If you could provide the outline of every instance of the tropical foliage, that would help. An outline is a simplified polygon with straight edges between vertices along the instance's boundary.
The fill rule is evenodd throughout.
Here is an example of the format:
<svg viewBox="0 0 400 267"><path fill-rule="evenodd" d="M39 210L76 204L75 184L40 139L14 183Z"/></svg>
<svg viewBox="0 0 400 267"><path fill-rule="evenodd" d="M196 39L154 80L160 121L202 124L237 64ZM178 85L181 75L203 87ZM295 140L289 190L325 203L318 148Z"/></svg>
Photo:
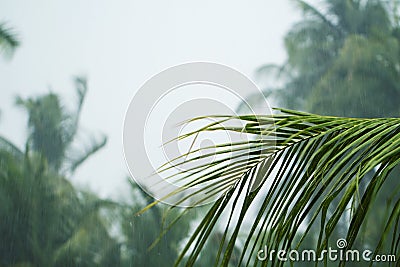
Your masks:
<svg viewBox="0 0 400 267"><path fill-rule="evenodd" d="M187 183L181 190L193 188L203 201L217 200L194 215L192 209L183 210L153 202L134 183L130 183L131 200L117 202L102 199L90 192L76 188L69 180L77 168L106 144L106 137L90 138L90 142L83 144L78 140L79 119L87 90L87 81L80 77L75 79L77 102L73 111L68 110L57 94L51 93L26 99L18 98L16 103L28 113L28 137L25 148L21 149L5 138L0 137L0 253L0 266L171 266L175 260L177 265L214 266L285 265L275 257L260 262L257 257L258 249L314 248L319 251L335 244L337 238L347 238L347 248L370 249L377 253L400 255L400 187L398 181L400 153L400 123L399 116L400 34L397 1L323 0L315 7L302 0L296 0L304 18L291 29L284 39L288 58L283 66L265 65L258 70L261 75L275 73L278 83L265 88L265 94L283 106L331 116L322 116L309 113L282 109L272 116L218 116L211 118L217 122L174 140L191 139L201 132L211 133L221 131L246 136L245 140L217 145L210 154L208 148L191 151L177 159L174 165L192 163L185 173L171 174L171 179L181 179ZM4 23L0 23L0 53L10 56L19 44L19 37ZM133 216L134 212L147 205L150 211ZM174 170L167 162L159 171L170 172ZM347 265L362 266L355 262L340 262ZM194 229L193 224L199 216L201 220ZM204 164L206 158L216 159Z"/></svg>
<svg viewBox="0 0 400 267"><path fill-rule="evenodd" d="M254 116L212 117L214 123L181 137L190 138L202 132L229 131L251 135L251 140L247 142L238 142L216 145L217 151L196 156L199 151L195 150L181 156L187 159L182 162L171 162L176 166L194 162L194 167L186 170L187 175L180 179L187 181L185 188L197 188L205 183L209 192L218 191L223 194L212 205L183 250L177 264L181 263L184 255L189 252L187 264L192 265L202 250L205 242L219 223L224 224L224 232L215 261L215 266L225 266L233 256L240 235L245 240L238 257L240 262L252 265L258 261L255 253L266 245L270 250L287 250L300 247L303 241L309 238L317 240L316 250L320 251L329 247L334 231L340 234L348 241L347 248L351 248L365 238L363 230L370 216L376 216L375 210L371 209L382 194L386 193L383 189L388 180L398 178L389 176L400 162L400 118L361 119L323 116L281 109L282 113L271 116ZM400 252L398 247L400 210L400 192L398 186L391 189L391 196L386 206L380 207L385 215L375 227L381 233L378 242L367 247L378 253L385 249L398 256ZM212 163L212 168L196 163L207 157L214 157L216 153L223 156ZM229 120L239 120L245 123L245 127L220 127ZM272 265L283 265L275 257L272 261ZM196 194L202 193L203 189L197 189ZM224 220L224 214L230 219Z"/></svg>
<svg viewBox="0 0 400 267"><path fill-rule="evenodd" d="M173 164L189 164L181 159L187 159L196 166L192 174L173 174L170 179L177 177L188 179L185 189L205 184L195 193L200 194L206 190L210 198L222 193L199 226L190 240L179 261L186 259L189 265L195 261L211 232L222 224L225 233L220 243L219 255L214 258L215 265L226 264L229 258L238 255L232 250L235 244L241 248L241 262L250 265L256 264L256 251L266 244L271 249L295 247L316 248L320 251L340 238L348 238L349 246L390 252L399 256L398 245L399 236L397 220L398 216L399 184L397 180L399 170L397 166L398 119L369 119L375 117L399 117L400 48L399 21L397 1L324 0L313 6L302 0L294 1L303 12L303 19L291 28L285 38L285 45L288 56L286 63L281 66L270 64L262 66L257 73L271 77L279 82L270 84L264 91L266 96L283 106L331 116L322 116L285 110L280 114L271 117L261 116L215 117L219 122L177 139L190 138L202 132L226 131L249 135L248 142L221 144L217 146L218 159L205 166L196 161L216 156L192 150L190 155L183 155ZM237 121L237 127L226 126L227 121ZM263 262L264 265L281 264L275 258L272 263ZM251 95L247 101L259 101ZM346 265L362 266L354 262ZM166 167L160 171L171 171Z"/></svg>
<svg viewBox="0 0 400 267"><path fill-rule="evenodd" d="M0 266L107 266L116 264L116 260L109 256L119 250L119 244L108 234L108 227L100 211L116 207L116 203L100 199L91 193L76 189L59 169L71 161L66 156L66 149L72 141L77 129L79 112L74 116L67 114L60 103L57 95L51 93L34 99L23 100L18 98L17 103L24 106L28 110L30 134L24 152L5 138L0 137L1 171L0 176L2 204L0 210L1 217L0 226L2 241L0 252ZM78 86L79 104L77 109L80 110L86 90ZM97 150L92 149L79 158L79 164ZM106 143L104 141L95 147L99 149ZM79 85L84 84L82 79L77 79ZM72 166L77 167L76 160ZM72 119L73 123L68 124Z"/></svg>
<svg viewBox="0 0 400 267"><path fill-rule="evenodd" d="M51 93L25 99L18 97L15 103L28 113L28 137L24 150L0 135L0 219L0 235L2 239L0 246L0 266L12 267L51 266L171 266L178 256L181 242L187 236L191 223L195 216L189 216L179 223L179 229L168 231L167 238L162 240L157 244L154 242L163 230L164 223L162 219L165 208L161 204L150 213L140 217L133 216L135 210L139 210L150 201L148 196L129 179L129 183L132 199L128 201L122 200L118 202L101 199L93 193L76 187L69 181L77 168L106 145L106 137L81 139L82 135L79 131L79 120L87 92L87 80L83 77L75 77L74 82L77 94L77 100L74 108L71 112L56 93ZM0 31L0 47L9 52L19 44L12 30L1 24ZM154 248L150 250L152 243Z"/></svg>
<svg viewBox="0 0 400 267"><path fill-rule="evenodd" d="M163 219L164 210L168 208L160 205L147 214L134 218L134 212L139 210L150 201L148 196L129 179L132 200L118 202L102 199L89 191L80 189L74 186L69 179L81 164L105 145L106 141L105 137L97 141L93 138L89 146L83 148L75 139L79 130L79 118L87 89L87 84L85 78L75 78L78 98L76 112L68 112L57 94L51 93L28 99L17 98L17 105L24 108L28 113L28 138L25 149L21 149L5 138L0 136L0 219L0 235L2 239L0 246L0 266L12 267L23 266L113 266L117 267L140 266L171 266L178 256L181 242L189 233L191 222L196 216L189 216L179 223L180 227L167 232L167 239L163 239L150 250L149 248L163 230L164 224L168 222L168 218Z"/></svg>
<svg viewBox="0 0 400 267"><path fill-rule="evenodd" d="M272 85L265 89L265 93L273 97L279 104L292 109L299 109L321 114L356 117L397 116L400 112L398 102L400 89L398 81L400 77L399 61L400 45L400 31L396 1L324 0L317 7L313 6L302 0L295 1L303 12L303 19L292 27L285 38L285 45L288 57L286 63L281 66L267 64L259 69L259 73L263 75L270 75L274 73L282 85L276 87Z"/></svg>
<svg viewBox="0 0 400 267"><path fill-rule="evenodd" d="M17 98L16 104L26 109L29 115L28 125L29 127L29 135L28 144L33 150L38 151L45 157L50 167L57 171L63 170L67 172L72 173L88 158L102 148L106 143L106 137L102 137L98 142L92 137L91 145L84 149L74 150L72 146L77 134L79 119L85 97L87 90L87 83L85 78L79 77L74 79L78 97L76 112L67 112L60 102L59 98L56 94L52 93L42 96L25 100Z"/></svg>
<svg viewBox="0 0 400 267"><path fill-rule="evenodd" d="M99 215L99 210L114 205L112 202L101 200L91 194L75 190L68 180L48 168L44 159L38 154L27 151L22 159L17 158L5 151L1 151L0 195L2 204L0 210L1 217L0 230L2 241L0 247L0 266L108 266L108 254L112 247L113 241L109 235L106 228Z"/></svg>

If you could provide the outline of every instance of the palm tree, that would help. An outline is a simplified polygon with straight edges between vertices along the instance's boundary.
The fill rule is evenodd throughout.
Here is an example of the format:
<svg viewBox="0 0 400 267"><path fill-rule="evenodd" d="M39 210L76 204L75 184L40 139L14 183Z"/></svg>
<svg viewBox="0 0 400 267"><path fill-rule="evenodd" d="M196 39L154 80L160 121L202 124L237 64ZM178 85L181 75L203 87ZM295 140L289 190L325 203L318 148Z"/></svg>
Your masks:
<svg viewBox="0 0 400 267"><path fill-rule="evenodd" d="M87 82L85 78L81 77L75 77L75 84L78 98L76 111L72 112L67 112L60 101L58 95L51 93L35 98L29 98L25 100L21 98L17 98L16 104L26 109L29 115L29 119L28 123L29 129L29 135L28 144L33 150L38 151L46 158L50 166L57 171L61 171L72 174L85 160L105 146L107 140L105 136L98 140L92 138L90 145L83 149L78 150L73 148L79 125L79 120L82 108L87 91Z"/></svg>
<svg viewBox="0 0 400 267"><path fill-rule="evenodd" d="M0 53L4 53L6 55L11 55L14 51L15 49L20 43L16 35L11 28L7 27L8 26L4 23L0 23Z"/></svg>
<svg viewBox="0 0 400 267"><path fill-rule="evenodd" d="M100 199L86 192L76 190L66 178L49 169L45 159L39 153L31 152L24 153L23 158L15 157L15 153L5 150L0 150L0 198L1 202L0 213L1 218L0 225L0 233L2 240L0 247L0 266L117 266L118 260L114 260L112 265L110 262L109 251L117 255L115 249L119 245L109 234L103 219L100 215L100 211L115 206L113 202Z"/></svg>
<svg viewBox="0 0 400 267"><path fill-rule="evenodd" d="M272 116L217 116L212 118L215 122L194 132L181 136L177 140L194 137L200 132L219 131L227 131L251 136L250 141L215 145L219 159L206 165L194 164L205 158L215 156L215 152L198 154L203 149L191 151L181 157L187 160L182 162L177 159L174 166L191 162L193 167L180 174L179 178L187 183L173 194L179 194L188 189L193 189L197 195L207 191L206 197L212 198L217 192L220 197L209 207L208 212L190 238L177 261L177 265L187 258L190 266L195 261L202 250L205 242L212 237L211 233L217 228L217 222L222 222L224 231L215 261L215 266L227 266L232 256L239 257L238 265L244 263L249 266L256 264L279 266L285 264L274 257L261 262L257 258L257 251L267 246L269 250L286 250L300 248L306 239L316 239L314 250L319 252L335 244L334 236L340 236L348 241L346 248L367 249L362 245L368 233L368 219L380 212L379 223L374 229L380 232L378 242L366 247L377 253L387 252L399 256L400 187L398 182L393 183L399 177L389 175L400 164L400 118L350 118L314 115L309 113L280 109L280 113ZM386 185L390 185L391 194L385 207L376 206L380 197L387 192ZM244 127L223 127L225 122L238 121L244 123ZM237 248L239 236L244 237L239 256L233 254ZM173 170L167 163L160 171ZM156 204L157 200L142 211ZM346 261L341 261L339 265L345 265ZM174 172L169 179L176 177Z"/></svg>
<svg viewBox="0 0 400 267"><path fill-rule="evenodd" d="M0 137L0 200L2 204L0 208L0 233L2 240L0 247L0 266L120 266L120 244L108 233L109 227L105 222L104 210L119 206L114 202L101 199L85 190L76 190L64 174L72 174L74 170L89 157L103 147L107 141L104 137L101 142L94 142L82 152L74 151L72 147L78 128L79 117L87 88L85 78L75 78L78 96L77 110L73 113L65 111L57 95L52 93L42 96L25 100L17 98L17 104L23 106L28 112L29 136L24 150L20 149L5 138Z"/></svg>
<svg viewBox="0 0 400 267"><path fill-rule="evenodd" d="M300 109L315 113L342 116L359 117L396 116L400 111L395 99L399 98L399 87L398 82L400 75L397 67L399 63L400 39L397 15L398 11L389 2L373 0L362 1L358 0L325 0L320 2L318 6L313 6L302 0L295 1L303 12L303 17L301 21L294 25L285 37L285 45L288 56L287 62L282 66L266 65L260 68L260 73L277 73L282 85L266 89L266 94L273 94L281 105L293 109ZM394 15L390 15L393 9Z"/></svg>

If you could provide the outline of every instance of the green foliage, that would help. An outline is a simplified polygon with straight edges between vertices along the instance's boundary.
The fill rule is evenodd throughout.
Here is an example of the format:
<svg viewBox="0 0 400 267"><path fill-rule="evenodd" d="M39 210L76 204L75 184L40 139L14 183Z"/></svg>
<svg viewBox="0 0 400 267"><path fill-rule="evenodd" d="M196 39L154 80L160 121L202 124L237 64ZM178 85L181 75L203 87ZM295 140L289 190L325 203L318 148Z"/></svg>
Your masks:
<svg viewBox="0 0 400 267"><path fill-rule="evenodd" d="M84 267L101 266L172 266L179 253L181 241L187 237L194 216L189 216L177 224L180 228L168 232L164 238L158 238L171 217L180 211L172 208L169 212L169 217L164 214L168 207L157 206L148 214L138 217L134 217L134 210L138 210L152 200L131 181L130 186L132 198L128 205L101 199L92 193L75 188L68 180L66 174L71 175L76 168L105 145L106 138L99 142L93 139L87 149L78 149L73 145L78 128L79 118L87 88L85 79L76 78L78 101L76 112L72 113L65 110L58 96L53 93L25 100L18 99L17 104L25 108L29 116L28 122L29 132L25 152L6 139L0 136L0 204L0 235L2 239L0 246L0 266L12 267L55 266L59 267L76 266Z"/></svg>
<svg viewBox="0 0 400 267"><path fill-rule="evenodd" d="M199 260L193 262L193 266L214 266L219 252L220 245L223 244L223 249L226 249L227 244L224 240L224 236L223 232L216 231L211 234L201 250L199 254ZM244 266L244 263L239 263L239 259L241 251L238 246L234 246L232 256L227 265L227 266L231 267ZM190 261L188 256L187 263L191 262Z"/></svg>
<svg viewBox="0 0 400 267"><path fill-rule="evenodd" d="M50 166L54 166L56 171L60 168L66 148L68 136L69 135L65 133L68 127L63 128L63 123L66 119L64 115L57 95L53 94L49 94L37 99L29 99L25 101L20 98L17 99L17 104L24 107L28 111L29 117L28 125L29 125L31 134L29 138L33 150L41 152L47 160Z"/></svg>
<svg viewBox="0 0 400 267"><path fill-rule="evenodd" d="M204 152L201 157L193 156L199 151L191 151L181 157L187 158L186 162L173 161L174 167L191 162L193 167L186 169L186 173L197 173L195 179L189 174L180 179L187 181L184 188L193 188L198 195L203 190L198 187L206 183L221 194L211 207L189 240L177 262L177 266L187 253L189 258L189 265L193 264L204 247L205 241L211 239L212 230L216 229L218 220L224 224L224 233L214 266L227 266L234 254L240 234L245 241L240 250L239 263L250 265L257 261L256 252L265 245L271 250L287 250L301 246L305 239L312 239L316 236L316 250L320 251L337 240L333 236L345 237L348 243L347 248L353 248L364 236L360 231L369 223L368 218L378 218L379 224L375 224L374 230L379 232L378 242L374 244L375 252L382 252L382 248L391 250L393 254L400 255L398 244L400 212L398 206L400 195L399 187L391 188L391 200L387 202L387 206L375 214L373 209L382 197L386 198L389 175L400 162L400 118L359 119L323 116L281 109L282 114L270 116L223 116L211 117L214 123L179 138L190 138L202 132L215 131L227 131L250 135L254 137L248 142L236 142L228 144L217 144L215 148L222 157L213 163L213 168L206 168L196 163L207 157L215 157L214 152L210 154ZM228 120L239 120L247 126L225 128L220 125ZM281 266L284 264L275 258L269 264ZM247 215L251 217L250 226L244 223ZM224 213L229 213L229 220L222 220ZM221 187L227 183L230 187ZM347 221L344 228L343 221ZM179 194L181 189L174 193Z"/></svg>
<svg viewBox="0 0 400 267"><path fill-rule="evenodd" d="M381 37L383 39L369 40L360 35L354 35L348 37L337 58L331 67L315 86L310 94L306 108L320 113L353 116L373 117L378 116L398 116L400 113L399 98L400 100L400 86L398 82L400 78L399 60L400 46L399 40L392 37Z"/></svg>
<svg viewBox="0 0 400 267"><path fill-rule="evenodd" d="M0 247L0 266L118 266L120 261L120 245L114 238L109 235L109 229L101 212L108 209L114 209L118 206L111 201L103 200L90 193L75 189L61 172L61 166L71 166L71 172L92 154L105 145L105 139L100 143L94 143L89 150L77 157L78 161L71 158L67 155L78 128L78 121L86 90L86 80L77 77L76 81L78 96L78 110L74 113L68 113L64 111L57 95L52 93L33 99L23 100L19 98L16 103L21 105L28 111L29 117L28 125L30 133L25 152L21 150L4 138L0 138L0 196L2 204L0 208L0 233L2 240Z"/></svg>
<svg viewBox="0 0 400 267"><path fill-rule="evenodd" d="M296 1L304 12L303 19L290 30L285 39L286 48L288 53L288 63L282 69L284 84L280 90L271 90L269 94L274 94L281 103L289 107L305 110L321 114L356 117L398 117L400 112L399 106L400 48L398 1L386 1L326 0L319 3L318 7L312 6L303 1ZM361 230L358 246L374 247L378 244L381 237L381 231L385 226L385 219L393 206L393 202L398 198L397 189L392 192L393 188L398 188L397 176L400 168L395 168L380 190L380 194L370 209L376 212L367 216L365 223ZM348 223L342 219L337 226L343 230L332 234L332 239L341 237L343 231L347 231ZM375 174L376 170L372 170L364 180L372 179ZM381 244L387 248L390 242L386 241ZM362 184L361 188L365 190L366 184ZM314 227L311 231L319 231ZM333 208L327 213L334 212Z"/></svg>
<svg viewBox="0 0 400 267"><path fill-rule="evenodd" d="M285 43L288 56L287 62L279 73L284 85L280 88L272 88L266 91L272 94L286 107L300 109L321 114L356 117L396 116L400 112L397 100L400 92L398 82L400 75L399 46L400 38L396 7L383 1L370 0L366 1L348 0L325 0L317 8L301 0L296 0L303 13L303 19L291 28L285 38Z"/></svg>
<svg viewBox="0 0 400 267"><path fill-rule="evenodd" d="M72 146L75 140L79 124L79 119L87 90L87 82L85 78L79 77L74 79L78 98L76 112L67 112L61 103L58 96L54 93L50 93L36 98L30 98L26 100L17 97L17 105L21 106L28 112L29 116L28 124L29 128L29 137L28 144L36 151L41 153L46 159L50 167L57 171L63 171L72 173L88 158L106 145L106 137L102 137L101 140L91 139L91 144L84 149L74 150Z"/></svg>
<svg viewBox="0 0 400 267"><path fill-rule="evenodd" d="M109 235L99 215L99 210L114 205L112 202L101 200L84 192L78 191L63 177L48 168L45 159L39 154L27 151L23 159L16 158L12 153L2 150L0 154L0 196L2 205L0 207L0 233L2 240L0 247L0 266L10 266L29 263L29 266L110 266L100 264L105 260L107 247L116 243Z"/></svg>
<svg viewBox="0 0 400 267"><path fill-rule="evenodd" d="M121 227L124 238L122 245L122 253L123 262L122 266L172 266L179 254L181 241L187 237L190 229L191 222L194 218L194 214L190 214L183 219L176 228L171 229L163 237L159 239L160 235L163 231L165 226L170 222L170 218L179 214L180 209L173 209L166 213L169 207L161 204L143 215L137 216L133 216L132 210L140 210L145 205L152 202L154 200L138 187L134 182L130 181L131 193L131 202L127 204L126 208L121 210Z"/></svg>

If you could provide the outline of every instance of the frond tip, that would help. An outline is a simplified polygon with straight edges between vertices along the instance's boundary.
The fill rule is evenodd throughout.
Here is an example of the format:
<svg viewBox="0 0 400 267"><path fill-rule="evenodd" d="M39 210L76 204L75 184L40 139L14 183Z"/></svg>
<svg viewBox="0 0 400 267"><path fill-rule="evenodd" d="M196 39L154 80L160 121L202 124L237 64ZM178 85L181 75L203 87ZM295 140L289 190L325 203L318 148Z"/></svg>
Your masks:
<svg viewBox="0 0 400 267"><path fill-rule="evenodd" d="M0 53L4 53L9 56L13 53L16 47L19 46L20 42L17 36L13 30L13 29L7 27L5 23L0 23Z"/></svg>
<svg viewBox="0 0 400 267"><path fill-rule="evenodd" d="M172 165L166 164L159 171L168 173L177 166L190 166L183 171L169 175L167 179L178 177L184 185L173 194L180 194L187 189L192 189L191 197L197 194L205 194L204 198L215 198L207 213L194 232L177 261L177 265L185 261L187 265L192 266L201 253L202 248L219 223L225 230L214 266L227 265L238 245L241 250L239 264L252 265L256 264L281 266L285 264L274 257L261 262L256 256L257 251L267 246L269 250L287 250L300 247L308 239L316 240L312 243L317 252L327 247L335 233L339 232L347 241L347 249L357 243L361 228L365 226L369 212L381 193L383 186L387 182L389 174L400 162L400 118L384 118L362 119L322 116L289 110L279 109L280 114L269 116L213 116L213 123L196 131L180 136L177 140L188 138L200 133L221 131L246 135L250 138L215 145L214 152L197 155L198 151L191 151L172 161ZM383 226L378 244L373 244L379 250L383 241L391 237L392 250L398 255L399 249L397 245L398 231L392 236L388 235L392 228L397 229L400 213L395 198L388 206L389 211L380 219ZM230 121L241 121L241 126L220 127L220 125ZM214 160L204 163L204 159L209 157Z"/></svg>

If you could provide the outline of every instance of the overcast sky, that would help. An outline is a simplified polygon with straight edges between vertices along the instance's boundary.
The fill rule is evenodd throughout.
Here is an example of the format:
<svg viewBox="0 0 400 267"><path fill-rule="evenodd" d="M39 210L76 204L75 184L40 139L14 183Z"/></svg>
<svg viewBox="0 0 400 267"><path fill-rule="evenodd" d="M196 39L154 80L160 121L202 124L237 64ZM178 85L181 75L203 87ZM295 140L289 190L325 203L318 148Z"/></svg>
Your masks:
<svg viewBox="0 0 400 267"><path fill-rule="evenodd" d="M252 78L256 68L265 63L282 63L286 57L283 45L283 36L300 15L290 0L275 1L259 0L251 1L213 0L193 1L184 0L152 1L116 0L112 1L84 0L55 1L51 0L2 0L0 4L0 21L5 21L17 31L22 43L11 60L0 59L0 133L22 147L26 138L26 117L22 111L14 106L15 95L26 97L46 93L51 90L61 95L67 107L74 107L75 89L72 82L73 75L86 75L89 82L89 90L82 114L81 125L84 133L105 133L109 139L108 146L85 163L72 179L74 183L89 187L103 196L118 196L123 189L128 172L124 160L122 146L122 128L125 111L136 90L150 77L168 67L189 61L212 61L233 67Z"/></svg>

